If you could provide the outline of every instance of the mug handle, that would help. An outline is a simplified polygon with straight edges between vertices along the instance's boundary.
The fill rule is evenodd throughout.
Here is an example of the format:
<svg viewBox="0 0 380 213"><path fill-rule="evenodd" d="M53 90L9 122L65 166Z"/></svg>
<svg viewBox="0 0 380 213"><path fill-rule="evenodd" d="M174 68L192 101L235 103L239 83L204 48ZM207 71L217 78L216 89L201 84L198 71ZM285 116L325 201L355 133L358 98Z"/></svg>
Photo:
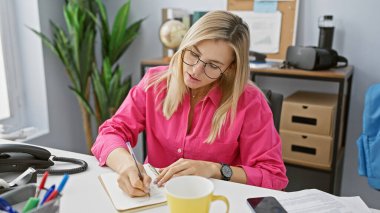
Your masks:
<svg viewBox="0 0 380 213"><path fill-rule="evenodd" d="M220 195L212 195L212 201L220 200L224 202L226 204L227 210L226 208L226 213L230 212L229 211L229 203L228 199L224 196Z"/></svg>

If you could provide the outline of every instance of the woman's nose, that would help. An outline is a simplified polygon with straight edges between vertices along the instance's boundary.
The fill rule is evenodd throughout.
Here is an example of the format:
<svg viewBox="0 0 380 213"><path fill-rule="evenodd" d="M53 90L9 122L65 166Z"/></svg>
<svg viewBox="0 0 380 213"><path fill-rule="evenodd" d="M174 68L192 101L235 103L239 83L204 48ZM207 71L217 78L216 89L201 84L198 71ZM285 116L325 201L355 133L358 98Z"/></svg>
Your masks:
<svg viewBox="0 0 380 213"><path fill-rule="evenodd" d="M198 61L198 62L194 67L194 72L196 72L198 74L203 73L206 65L204 62L200 61Z"/></svg>

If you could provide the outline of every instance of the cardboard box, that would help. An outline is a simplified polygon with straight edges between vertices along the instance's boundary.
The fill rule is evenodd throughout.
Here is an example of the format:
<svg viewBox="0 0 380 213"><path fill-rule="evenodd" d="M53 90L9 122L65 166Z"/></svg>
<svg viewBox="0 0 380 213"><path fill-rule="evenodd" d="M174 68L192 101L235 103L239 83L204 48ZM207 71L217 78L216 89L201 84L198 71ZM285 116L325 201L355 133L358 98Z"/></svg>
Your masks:
<svg viewBox="0 0 380 213"><path fill-rule="evenodd" d="M325 135L329 136L333 136L334 131L335 119L336 108L337 102L337 94L321 93L303 91L299 91L289 96L284 100L282 109L280 125L281 129L310 133Z"/></svg>
<svg viewBox="0 0 380 213"><path fill-rule="evenodd" d="M331 169L332 154L333 146L333 137L329 136L319 135L299 132L289 131L281 129L280 134L282 141L283 158L285 162L290 163L311 167L327 170Z"/></svg>

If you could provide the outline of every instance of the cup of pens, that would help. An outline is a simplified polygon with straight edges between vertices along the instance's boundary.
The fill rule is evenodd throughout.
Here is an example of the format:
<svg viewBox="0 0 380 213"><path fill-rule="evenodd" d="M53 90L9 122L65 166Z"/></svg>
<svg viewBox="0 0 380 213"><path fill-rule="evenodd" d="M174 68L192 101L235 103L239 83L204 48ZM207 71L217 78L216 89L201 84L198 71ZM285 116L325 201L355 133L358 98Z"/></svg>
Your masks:
<svg viewBox="0 0 380 213"><path fill-rule="evenodd" d="M57 187L54 184L50 186L45 186L45 182L48 175L49 174L45 173L39 185L33 184L28 184L20 186L13 190L3 194L0 201L1 207L11 209L6 212L16 212L16 211L24 213L58 213L60 205L61 193L69 177L66 173Z"/></svg>

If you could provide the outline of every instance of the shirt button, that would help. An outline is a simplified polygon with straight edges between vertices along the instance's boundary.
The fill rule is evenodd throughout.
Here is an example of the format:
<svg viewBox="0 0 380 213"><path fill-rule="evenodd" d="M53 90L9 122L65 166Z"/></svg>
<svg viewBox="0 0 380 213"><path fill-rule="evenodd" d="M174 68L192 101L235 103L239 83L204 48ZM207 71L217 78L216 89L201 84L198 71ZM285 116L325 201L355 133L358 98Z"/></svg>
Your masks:
<svg viewBox="0 0 380 213"><path fill-rule="evenodd" d="M176 151L179 153L183 152L182 151L180 148Z"/></svg>

